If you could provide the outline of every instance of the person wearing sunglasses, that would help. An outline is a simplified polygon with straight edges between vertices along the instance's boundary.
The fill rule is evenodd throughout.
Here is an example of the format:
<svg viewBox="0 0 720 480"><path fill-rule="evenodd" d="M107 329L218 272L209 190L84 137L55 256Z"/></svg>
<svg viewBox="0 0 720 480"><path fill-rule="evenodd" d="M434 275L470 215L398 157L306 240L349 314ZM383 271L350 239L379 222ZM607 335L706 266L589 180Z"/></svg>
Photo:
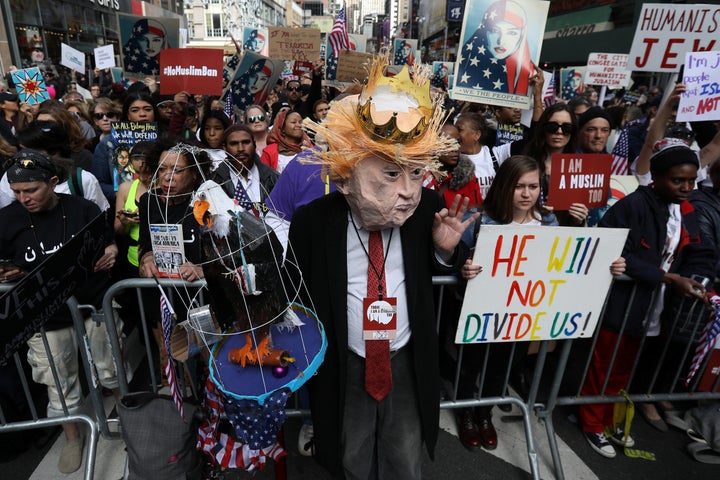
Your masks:
<svg viewBox="0 0 720 480"><path fill-rule="evenodd" d="M108 137L111 133L111 122L119 120L119 112L115 104L108 98L103 97L95 100L91 110L91 116L94 122L97 134L96 138L95 147L102 140Z"/></svg>
<svg viewBox="0 0 720 480"><path fill-rule="evenodd" d="M303 118L310 117L313 113L313 107L316 101L322 99L322 93L323 61L314 62L314 68L312 74L312 81L308 90L303 91L303 87L300 81L292 79L287 82L280 102L276 102L273 106L273 116L276 117L280 108L283 99L289 104L291 110L298 112Z"/></svg>
<svg viewBox="0 0 720 480"><path fill-rule="evenodd" d="M91 202L74 195L58 194L55 189L59 181L59 172L53 160L42 152L26 149L16 155L6 176L16 200L0 211L0 220L4 226L0 235L0 255L11 262L11 267L3 266L2 271L11 281L31 271L56 252L84 227L100 214L100 209ZM48 396L47 417L59 417L65 414L75 414L80 411L83 397L79 373L78 350L70 311L63 306L44 323L45 339L38 332L28 340L28 362L32 369L32 378L36 382L47 386ZM106 287L110 284L109 270L114 266L118 252L111 233L107 231L104 253L95 263L94 272L87 282L78 286L73 292L81 303L98 305ZM108 343L107 330L88 317L85 321L86 339L92 347L98 378L104 387L117 389L117 379L113 361L99 347ZM66 440L58 460L58 470L65 475L78 470L82 464L83 438L77 423L63 423ZM54 366L47 361L50 354L54 361ZM59 381L54 381L53 368Z"/></svg>
<svg viewBox="0 0 720 480"><path fill-rule="evenodd" d="M253 135L257 155L261 155L267 144L267 138L269 130L269 118L263 107L256 105L250 105L245 111L244 123L248 126Z"/></svg>

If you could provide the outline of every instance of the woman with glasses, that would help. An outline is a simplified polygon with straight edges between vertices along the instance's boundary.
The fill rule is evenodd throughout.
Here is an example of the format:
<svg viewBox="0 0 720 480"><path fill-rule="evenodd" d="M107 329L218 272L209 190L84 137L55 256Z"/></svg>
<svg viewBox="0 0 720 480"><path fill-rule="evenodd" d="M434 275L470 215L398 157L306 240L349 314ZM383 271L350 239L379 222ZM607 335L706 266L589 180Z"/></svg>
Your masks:
<svg viewBox="0 0 720 480"><path fill-rule="evenodd" d="M267 145L267 139L269 131L269 119L265 110L260 105L250 105L245 111L244 123L249 127L252 132L256 147L256 151L257 155L262 155L263 150Z"/></svg>
<svg viewBox="0 0 720 480"><path fill-rule="evenodd" d="M111 122L119 120L120 113L115 104L108 98L103 97L96 99L91 108L91 116L94 123L97 135L95 138L94 147L96 148L100 141L108 137L111 133Z"/></svg>

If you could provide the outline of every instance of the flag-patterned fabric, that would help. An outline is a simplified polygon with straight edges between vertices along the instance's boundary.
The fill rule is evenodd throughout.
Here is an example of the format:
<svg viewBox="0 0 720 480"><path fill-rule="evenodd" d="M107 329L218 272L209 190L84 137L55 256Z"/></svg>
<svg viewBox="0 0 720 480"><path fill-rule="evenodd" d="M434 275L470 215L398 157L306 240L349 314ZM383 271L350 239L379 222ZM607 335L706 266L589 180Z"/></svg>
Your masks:
<svg viewBox="0 0 720 480"><path fill-rule="evenodd" d="M210 456L213 463L228 468L242 468L249 472L264 468L267 458L277 460L286 455L285 451L277 441L277 430L270 436L270 430L275 425L282 426L282 420L278 420L278 412L282 411L282 419L284 420L284 407L290 392L285 390L278 391L266 400L263 407L251 400L235 401L245 403L236 407L250 412L252 403L261 410L253 414L248 421L240 423L237 412L232 411L226 414L227 402L222 401L222 394L212 380L207 378L204 404L204 419L199 428L197 448ZM220 423L226 417L234 428L227 432ZM242 439L248 440L250 436L254 441L254 449L249 443L245 443ZM232 435L240 433L237 439ZM264 437L258 443L259 435Z"/></svg>
<svg viewBox="0 0 720 480"><path fill-rule="evenodd" d="M700 367L704 358L710 350L714 347L718 334L720 334L720 297L715 293L710 300L713 310L707 323L703 330L696 349L685 385L688 386Z"/></svg>
<svg viewBox="0 0 720 480"><path fill-rule="evenodd" d="M630 121L625 123L619 135L616 143L612 151L613 159L612 158L611 173L613 175L629 175L629 165L633 159L629 159L629 128L643 120L641 119Z"/></svg>
<svg viewBox="0 0 720 480"><path fill-rule="evenodd" d="M183 405L183 400L177 380L177 374L174 361L171 356L170 341L171 334L175 317L175 313L172 308L162 287L159 284L160 293L161 322L164 344L163 346L167 353L167 360L164 366L164 371L170 388L173 401L184 421L185 419Z"/></svg>
<svg viewBox="0 0 720 480"><path fill-rule="evenodd" d="M350 44L346 28L346 9L344 3L335 20L333 27L328 35L328 41L332 47L333 55L337 58L341 50L347 50L350 48Z"/></svg>
<svg viewBox="0 0 720 480"><path fill-rule="evenodd" d="M627 123L621 130L612 152L613 157L611 167L611 175L628 175L629 138L628 131L629 126Z"/></svg>
<svg viewBox="0 0 720 480"><path fill-rule="evenodd" d="M549 82L544 94L543 101L545 108L549 108L551 106L556 102L555 75L551 75L549 78Z"/></svg>
<svg viewBox="0 0 720 480"><path fill-rule="evenodd" d="M231 122L231 124L235 124L233 100L232 89L228 89L224 108L224 112Z"/></svg>
<svg viewBox="0 0 720 480"><path fill-rule="evenodd" d="M241 180L238 180L234 196L234 200L235 204L240 206L246 210L253 213L257 217L259 218L259 214L248 194L246 190L243 186Z"/></svg>

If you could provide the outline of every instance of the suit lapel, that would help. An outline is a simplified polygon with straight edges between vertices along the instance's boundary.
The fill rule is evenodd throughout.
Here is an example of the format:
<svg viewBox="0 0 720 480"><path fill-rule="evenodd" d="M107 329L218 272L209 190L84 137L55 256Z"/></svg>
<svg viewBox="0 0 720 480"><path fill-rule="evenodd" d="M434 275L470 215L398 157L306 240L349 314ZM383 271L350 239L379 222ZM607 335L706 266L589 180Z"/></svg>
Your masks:
<svg viewBox="0 0 720 480"><path fill-rule="evenodd" d="M327 249L327 256L329 260L327 264L327 281L334 326L337 333L336 339L339 351L344 353L347 349L347 240L348 206L341 194L335 193L337 201L333 203L332 208L325 225L325 238L323 242Z"/></svg>

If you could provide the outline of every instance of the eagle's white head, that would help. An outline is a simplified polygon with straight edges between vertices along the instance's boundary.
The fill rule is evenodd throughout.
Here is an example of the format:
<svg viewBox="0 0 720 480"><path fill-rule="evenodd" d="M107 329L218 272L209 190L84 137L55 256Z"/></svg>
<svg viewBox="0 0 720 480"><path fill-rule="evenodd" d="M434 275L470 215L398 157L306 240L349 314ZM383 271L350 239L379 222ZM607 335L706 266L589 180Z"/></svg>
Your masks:
<svg viewBox="0 0 720 480"><path fill-rule="evenodd" d="M200 185L193 195L193 213L196 220L202 227L206 228L219 237L226 237L229 231L229 227L232 217L232 213L239 213L244 210L241 206L237 205L225 192L220 185L211 180L207 180Z"/></svg>

